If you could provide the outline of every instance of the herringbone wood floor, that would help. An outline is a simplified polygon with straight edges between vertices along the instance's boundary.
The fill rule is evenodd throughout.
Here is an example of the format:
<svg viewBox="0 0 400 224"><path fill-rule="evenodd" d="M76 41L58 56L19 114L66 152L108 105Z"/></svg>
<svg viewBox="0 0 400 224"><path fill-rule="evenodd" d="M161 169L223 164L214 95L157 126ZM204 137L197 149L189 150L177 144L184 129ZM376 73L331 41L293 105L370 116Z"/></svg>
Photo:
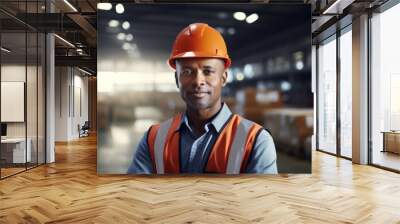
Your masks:
<svg viewBox="0 0 400 224"><path fill-rule="evenodd" d="M318 152L313 153L313 175L219 177L160 177L96 176L96 143L95 136L66 144L58 144L56 148L56 163L40 167L4 180L0 181L0 223L173 223L374 223L400 223L400 175L372 167L355 165L348 161Z"/></svg>

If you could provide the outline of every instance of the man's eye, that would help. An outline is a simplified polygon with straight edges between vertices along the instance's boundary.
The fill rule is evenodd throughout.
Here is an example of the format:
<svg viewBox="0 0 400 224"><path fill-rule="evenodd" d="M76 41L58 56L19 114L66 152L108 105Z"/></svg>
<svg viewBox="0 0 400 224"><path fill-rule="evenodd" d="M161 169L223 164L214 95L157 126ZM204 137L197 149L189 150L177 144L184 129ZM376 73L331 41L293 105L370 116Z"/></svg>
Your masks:
<svg viewBox="0 0 400 224"><path fill-rule="evenodd" d="M209 75L213 73L213 71L211 70L205 70L202 72L206 75Z"/></svg>
<svg viewBox="0 0 400 224"><path fill-rule="evenodd" d="M181 74L184 75L190 75L191 74L191 70L187 69L183 70Z"/></svg>

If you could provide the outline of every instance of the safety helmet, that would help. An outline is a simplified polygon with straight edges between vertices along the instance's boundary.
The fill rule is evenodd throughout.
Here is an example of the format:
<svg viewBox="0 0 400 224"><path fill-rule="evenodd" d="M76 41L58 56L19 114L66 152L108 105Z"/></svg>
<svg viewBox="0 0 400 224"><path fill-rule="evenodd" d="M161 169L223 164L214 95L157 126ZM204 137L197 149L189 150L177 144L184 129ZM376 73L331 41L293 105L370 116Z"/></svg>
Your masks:
<svg viewBox="0 0 400 224"><path fill-rule="evenodd" d="M231 59L229 58L226 45L224 39L218 31L204 23L195 23L191 24L182 30L177 36L174 43L172 51L168 63L172 68L176 69L175 59L183 58L219 58L225 60L225 68L229 67L231 63Z"/></svg>

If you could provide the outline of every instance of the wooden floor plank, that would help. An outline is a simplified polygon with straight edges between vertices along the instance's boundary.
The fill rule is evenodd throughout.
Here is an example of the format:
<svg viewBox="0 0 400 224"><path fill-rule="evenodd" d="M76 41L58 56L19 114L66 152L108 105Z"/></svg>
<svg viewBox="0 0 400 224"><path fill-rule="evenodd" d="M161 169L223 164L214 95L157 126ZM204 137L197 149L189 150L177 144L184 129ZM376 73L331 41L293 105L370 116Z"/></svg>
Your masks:
<svg viewBox="0 0 400 224"><path fill-rule="evenodd" d="M319 152L313 152L313 175L298 175L262 176L246 175L238 177L208 176L192 176L180 177L176 176L154 177L116 175L98 176L96 172L96 136L80 139L80 140L56 145L56 163L42 166L0 181L0 223L400 223L400 175L373 167L353 164L349 161L338 158Z"/></svg>

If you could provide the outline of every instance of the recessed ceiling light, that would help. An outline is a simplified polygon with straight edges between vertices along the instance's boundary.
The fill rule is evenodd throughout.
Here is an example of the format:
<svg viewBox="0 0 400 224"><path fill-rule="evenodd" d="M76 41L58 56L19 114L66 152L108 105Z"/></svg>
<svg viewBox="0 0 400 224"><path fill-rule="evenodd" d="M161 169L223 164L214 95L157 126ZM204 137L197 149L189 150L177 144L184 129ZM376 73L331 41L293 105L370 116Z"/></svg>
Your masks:
<svg viewBox="0 0 400 224"><path fill-rule="evenodd" d="M256 22L254 21L258 20L259 17L257 13L254 13L250 15L246 18L246 22L250 24Z"/></svg>
<svg viewBox="0 0 400 224"><path fill-rule="evenodd" d="M301 61L297 61L295 65L296 69L298 70L302 70L304 67L304 63Z"/></svg>
<svg viewBox="0 0 400 224"><path fill-rule="evenodd" d="M131 34L127 34L125 38L127 41L132 41L133 39L133 35Z"/></svg>
<svg viewBox="0 0 400 224"><path fill-rule="evenodd" d="M119 21L115 20L110 20L108 24L110 26L108 27L113 27L114 28L119 26Z"/></svg>
<svg viewBox="0 0 400 224"><path fill-rule="evenodd" d="M111 10L112 8L112 4L110 3L98 3L97 5L97 9L102 10Z"/></svg>
<svg viewBox="0 0 400 224"><path fill-rule="evenodd" d="M122 23L122 28L126 30L128 30L130 27L130 23L127 21L126 21Z"/></svg>
<svg viewBox="0 0 400 224"><path fill-rule="evenodd" d="M116 13L120 14L124 13L124 6L120 3L118 3L115 8L116 9Z"/></svg>
<svg viewBox="0 0 400 224"><path fill-rule="evenodd" d="M233 17L237 20L242 21L246 19L246 14L243 12L235 12L233 15Z"/></svg>
<svg viewBox="0 0 400 224"><path fill-rule="evenodd" d="M120 40L124 40L125 38L125 34L123 33L118 33L117 35L117 39Z"/></svg>

